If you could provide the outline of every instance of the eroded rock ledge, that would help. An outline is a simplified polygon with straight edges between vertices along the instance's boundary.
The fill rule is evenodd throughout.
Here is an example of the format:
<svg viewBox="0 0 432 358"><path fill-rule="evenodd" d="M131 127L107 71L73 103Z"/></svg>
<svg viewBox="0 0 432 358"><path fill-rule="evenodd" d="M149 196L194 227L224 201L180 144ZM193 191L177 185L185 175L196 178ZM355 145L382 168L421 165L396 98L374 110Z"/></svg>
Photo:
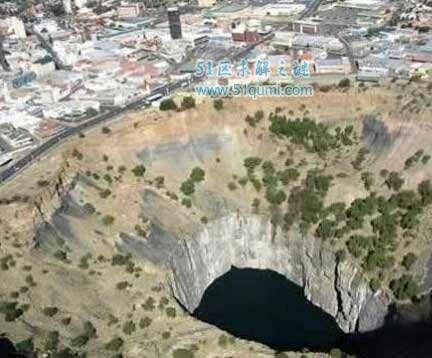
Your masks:
<svg viewBox="0 0 432 358"><path fill-rule="evenodd" d="M198 306L206 288L217 278L229 271L232 266L239 268L269 269L276 271L303 288L306 298L334 317L342 330L346 332L368 331L382 326L387 311L388 303L382 295L373 293L357 267L347 261L339 262L331 251L323 248L319 240L313 237L302 237L301 233L288 235L273 226L267 218L256 215L245 216L238 214L231 214L207 224L189 238L184 239L172 256L170 262L171 274L169 278L173 293L189 312L193 312Z"/></svg>

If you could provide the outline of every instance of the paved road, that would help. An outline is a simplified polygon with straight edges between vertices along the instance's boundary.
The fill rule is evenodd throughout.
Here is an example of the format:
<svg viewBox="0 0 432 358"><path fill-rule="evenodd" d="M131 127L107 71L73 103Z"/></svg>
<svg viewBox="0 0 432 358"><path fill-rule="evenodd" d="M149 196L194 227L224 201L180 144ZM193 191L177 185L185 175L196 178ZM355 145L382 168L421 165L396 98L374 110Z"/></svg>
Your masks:
<svg viewBox="0 0 432 358"><path fill-rule="evenodd" d="M154 91L147 96L134 101L125 106L97 116L73 128L68 128L42 144L38 147L15 162L12 166L0 173L0 184L11 178L20 171L34 161L40 157L50 149L64 140L72 136L77 135L81 132L102 123L106 123L115 118L119 115L128 111L146 107L150 105L148 100L150 96L157 94L164 95L182 86L183 81L179 81L166 86L162 87Z"/></svg>
<svg viewBox="0 0 432 358"><path fill-rule="evenodd" d="M78 134L88 129L96 126L102 123L107 123L124 113L128 111L150 107L154 95L166 96L182 88L184 88L185 84L192 85L202 80L202 79L194 77L191 81L184 80L180 80L158 88L154 90L146 96L133 101L125 106L99 115L85 122L74 127L70 127L54 136L20 159L14 162L14 164L0 173L0 184L2 184L9 179L13 178L16 174L38 159L49 150L63 141L68 138Z"/></svg>
<svg viewBox="0 0 432 358"><path fill-rule="evenodd" d="M151 106L151 98L155 95L160 94L164 96L168 95L182 88L187 80L180 80L154 90L148 95L132 102L125 106L100 115L72 128L68 128L42 144L38 147L17 161L7 169L0 173L0 184L14 177L19 172L38 159L49 150L64 140L99 124L109 122L121 114L131 110L135 110ZM263 42L271 38L274 34L269 34L258 42L247 46L234 53L230 56L232 61L238 59L253 48ZM203 80L203 78L196 78L195 76L189 84L193 84ZM222 59L215 59L216 62Z"/></svg>
<svg viewBox="0 0 432 358"><path fill-rule="evenodd" d="M125 106L100 115L72 128L68 128L42 144L38 147L17 161L11 166L0 173L0 184L14 177L19 172L38 159L49 150L66 139L97 125L111 121L119 115L128 111L147 107L151 105L150 98L157 94L164 96L169 94L183 87L185 81L181 80L159 88L153 91L148 95L132 102ZM231 55L231 60L238 59L253 48L263 42L268 40L274 36L272 32L257 43L251 44ZM313 0L300 18L309 16L315 12L319 5L321 0ZM193 77L192 84L203 80ZM56 56L56 54L45 40L45 44ZM63 66L60 61L58 65ZM216 62L221 59L215 59Z"/></svg>

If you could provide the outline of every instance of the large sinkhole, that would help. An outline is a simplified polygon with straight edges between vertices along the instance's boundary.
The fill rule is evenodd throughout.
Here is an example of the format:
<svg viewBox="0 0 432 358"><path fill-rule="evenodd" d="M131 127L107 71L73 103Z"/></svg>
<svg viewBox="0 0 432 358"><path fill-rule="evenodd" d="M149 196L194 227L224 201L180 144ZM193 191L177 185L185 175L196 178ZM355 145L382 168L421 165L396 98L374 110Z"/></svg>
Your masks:
<svg viewBox="0 0 432 358"><path fill-rule="evenodd" d="M287 238L285 233L274 228L265 217L230 214L208 223L203 230L196 232L191 238L181 240L169 260L170 272L168 279L174 296L183 307L197 318L220 328L236 337L264 344L278 351L298 351L304 348L314 351L328 351L334 347L360 358L432 358L432 340L421 338L432 336L432 298L430 304L431 311L424 325L409 320L409 324L394 319L394 313L389 309L391 302L384 293L372 291L361 270L347 260L338 261L333 252L322 247L318 240L294 233Z"/></svg>
<svg viewBox="0 0 432 358"><path fill-rule="evenodd" d="M276 350L298 350L304 348L308 348L312 350L327 350L339 345L343 334L333 317L311 303L305 298L301 288L274 271L245 268L241 269L233 267L230 271L216 279L206 290L197 309L193 312L196 318L216 326L228 332L237 337L262 343Z"/></svg>
<svg viewBox="0 0 432 358"><path fill-rule="evenodd" d="M333 317L307 300L300 287L274 271L247 268L243 269L232 267L230 271L219 277L206 289L198 307L193 314L196 318L216 326L234 336L264 344L278 351L297 351L305 349L317 352L327 352L334 348L339 348L346 353L361 358L432 358L432 342L430 338L432 331L432 321L404 323L400 322L400 317L391 315L385 325L379 329L366 333L356 333L346 334L339 327ZM410 311L417 309L412 307Z"/></svg>

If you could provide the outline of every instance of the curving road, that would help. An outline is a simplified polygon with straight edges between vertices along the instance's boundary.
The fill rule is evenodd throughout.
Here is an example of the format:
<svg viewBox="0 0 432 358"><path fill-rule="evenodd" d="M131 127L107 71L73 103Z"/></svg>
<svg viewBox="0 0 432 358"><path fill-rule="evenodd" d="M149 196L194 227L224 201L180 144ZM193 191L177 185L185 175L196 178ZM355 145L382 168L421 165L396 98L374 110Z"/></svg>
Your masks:
<svg viewBox="0 0 432 358"><path fill-rule="evenodd" d="M49 150L61 142L70 137L76 135L85 130L105 122L112 120L121 114L128 111L150 106L150 101L147 99L156 94L160 94L165 95L181 87L185 81L183 80L171 84L157 89L146 96L130 103L125 106L97 116L75 127L68 128L48 140L32 151L16 161L13 165L0 173L0 184L1 184L15 176L19 172L36 160Z"/></svg>
<svg viewBox="0 0 432 358"><path fill-rule="evenodd" d="M14 164L0 173L0 185L12 178L18 173L38 159L52 148L66 139L97 125L109 122L121 114L131 110L148 107L151 105L151 97L157 94L164 96L168 95L183 87L186 82L189 85L202 81L203 78L193 77L191 81L183 80L177 81L156 89L146 96L136 100L130 103L125 106L97 116L77 126L69 128L46 141L20 159L14 162ZM263 42L271 38L274 34L269 34L256 43L247 46L234 53L230 56L231 60L238 59L253 48ZM217 61L221 60L221 58L214 60Z"/></svg>
<svg viewBox="0 0 432 358"><path fill-rule="evenodd" d="M115 109L111 111L95 117L77 126L64 130L48 140L21 158L14 162L14 164L0 173L0 185L11 179L22 170L37 160L51 149L66 139L97 125L111 121L119 115L130 110L136 110L140 108L149 107L151 104L151 97L157 94L167 95L183 87L185 83L192 84L201 81L202 78L193 77L191 83L184 80L176 81L153 91L148 95L132 102L121 108ZM231 61L239 58L256 46L271 38L275 35L272 33L264 37L257 43L250 44L231 55ZM321 0L313 0L309 5L305 12L301 16L302 19L305 15L314 13L318 7ZM45 41L47 48L51 46ZM57 65L63 65L60 61ZM214 59L217 61L222 59Z"/></svg>

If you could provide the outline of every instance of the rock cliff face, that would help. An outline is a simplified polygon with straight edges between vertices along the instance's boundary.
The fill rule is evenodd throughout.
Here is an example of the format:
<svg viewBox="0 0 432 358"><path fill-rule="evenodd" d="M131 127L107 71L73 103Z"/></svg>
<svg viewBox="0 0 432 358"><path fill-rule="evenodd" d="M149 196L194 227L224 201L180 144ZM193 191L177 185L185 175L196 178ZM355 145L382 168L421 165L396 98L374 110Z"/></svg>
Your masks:
<svg viewBox="0 0 432 358"><path fill-rule="evenodd" d="M61 168L56 174L52 183L43 190L33 199L32 203L34 207L34 215L30 215L33 219L34 225L36 228L41 224L49 221L54 214L64 203L64 199L76 184L78 177L73 171L69 171L69 168L66 164L65 167Z"/></svg>
<svg viewBox="0 0 432 358"><path fill-rule="evenodd" d="M75 171L71 171L67 163L54 174L48 184L36 189L30 196L24 190L23 195L19 195L19 199L8 198L6 190L4 197L12 201L6 205L0 205L0 226L1 230L8 231L17 229L21 232L26 234L21 236L29 247L35 245L34 238L35 234L40 226L49 221L58 209L65 204L65 198L74 186L77 180L77 175Z"/></svg>
<svg viewBox="0 0 432 358"><path fill-rule="evenodd" d="M320 241L313 237L304 237L300 234L288 236L272 225L268 219L260 216L244 216L237 214L231 214L205 225L190 238L183 240L181 245L173 253L170 263L171 268L170 283L175 297L192 313L198 306L206 288L218 277L229 271L232 266L243 268L272 269L303 288L306 298L334 317L342 330L346 332L369 331L381 326L387 311L387 302L379 294L374 295L366 281L356 267L347 261L338 262L334 254L328 250L323 249Z"/></svg>

